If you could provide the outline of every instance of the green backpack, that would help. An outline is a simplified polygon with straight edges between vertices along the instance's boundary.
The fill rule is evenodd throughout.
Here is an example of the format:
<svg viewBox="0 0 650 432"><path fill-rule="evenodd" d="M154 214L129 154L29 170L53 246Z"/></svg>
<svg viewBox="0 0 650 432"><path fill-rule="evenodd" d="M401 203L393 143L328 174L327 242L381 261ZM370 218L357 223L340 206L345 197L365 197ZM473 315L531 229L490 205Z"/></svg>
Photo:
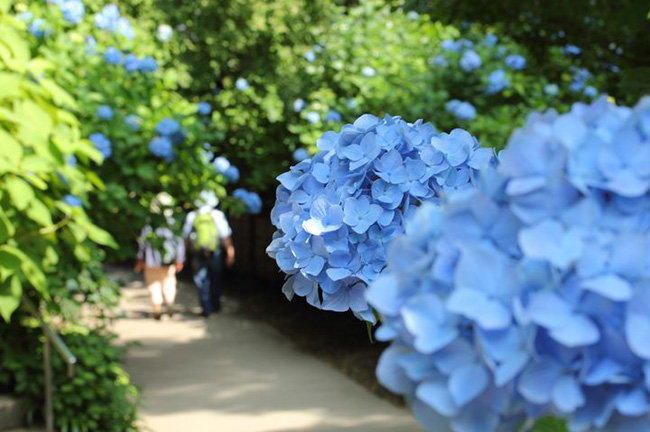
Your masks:
<svg viewBox="0 0 650 432"><path fill-rule="evenodd" d="M214 252L218 250L219 246L219 237L216 224L212 214L208 213L198 214L193 223L193 230L195 234L192 244L195 250L205 252Z"/></svg>

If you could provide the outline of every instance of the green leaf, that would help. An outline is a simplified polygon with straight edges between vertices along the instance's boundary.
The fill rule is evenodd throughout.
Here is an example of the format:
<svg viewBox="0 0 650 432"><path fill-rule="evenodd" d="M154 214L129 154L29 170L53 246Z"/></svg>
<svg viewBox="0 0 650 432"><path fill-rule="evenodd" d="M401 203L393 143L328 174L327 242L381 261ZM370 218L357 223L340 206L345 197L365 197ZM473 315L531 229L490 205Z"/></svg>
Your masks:
<svg viewBox="0 0 650 432"><path fill-rule="evenodd" d="M14 311L19 307L22 296L22 286L18 277L13 276L0 284L0 316L7 322L9 322Z"/></svg>
<svg viewBox="0 0 650 432"><path fill-rule="evenodd" d="M49 226L53 224L52 215L48 207L44 203L37 199L33 199L31 203L26 212L27 216L36 222L43 226Z"/></svg>
<svg viewBox="0 0 650 432"><path fill-rule="evenodd" d="M28 207L34 198L34 193L33 189L26 181L21 178L12 176L7 179L5 186L14 204L19 210L23 211L28 208Z"/></svg>
<svg viewBox="0 0 650 432"><path fill-rule="evenodd" d="M0 100L8 98L15 98L21 95L20 89L21 87L21 78L17 75L13 73L4 72L0 72Z"/></svg>
<svg viewBox="0 0 650 432"><path fill-rule="evenodd" d="M97 244L113 248L118 250L118 245L110 234L106 231L93 224L91 221L86 218L79 218L75 220L79 226L83 228L90 239Z"/></svg>
<svg viewBox="0 0 650 432"><path fill-rule="evenodd" d="M0 208L0 243L3 243L13 236L15 233L15 227L9 219L4 212L2 208Z"/></svg>
<svg viewBox="0 0 650 432"><path fill-rule="evenodd" d="M21 165L21 169L25 171L30 171L36 173L41 173L48 172L52 171L52 163L47 159L43 157L36 155L31 155L23 158Z"/></svg>
<svg viewBox="0 0 650 432"><path fill-rule="evenodd" d="M148 180L153 179L155 175L155 166L152 164L142 164L138 166L137 171L137 175L142 178Z"/></svg>
<svg viewBox="0 0 650 432"><path fill-rule="evenodd" d="M541 419L536 422L534 427L533 432L567 432L566 422L564 420L550 417L546 417Z"/></svg>
<svg viewBox="0 0 650 432"><path fill-rule="evenodd" d="M17 165L21 159L23 154L23 150L21 145L8 133L4 130L0 128L0 158L4 158L12 164Z"/></svg>
<svg viewBox="0 0 650 432"><path fill-rule="evenodd" d="M12 255L20 260L20 266L22 273L32 286L42 294L47 296L46 292L47 282L45 276L33 260L22 251L14 246L5 245L0 247L0 256L4 253Z"/></svg>

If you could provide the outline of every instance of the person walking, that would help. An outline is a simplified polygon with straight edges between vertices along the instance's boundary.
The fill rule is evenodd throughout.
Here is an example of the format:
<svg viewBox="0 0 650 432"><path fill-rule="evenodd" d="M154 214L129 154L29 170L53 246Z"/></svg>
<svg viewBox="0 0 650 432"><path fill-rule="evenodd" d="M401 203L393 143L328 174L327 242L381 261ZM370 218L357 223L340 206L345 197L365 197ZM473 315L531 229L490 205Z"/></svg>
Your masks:
<svg viewBox="0 0 650 432"><path fill-rule="evenodd" d="M186 218L183 229L183 236L187 241L192 252L192 264L193 279L197 288L199 300L202 310L202 316L207 317L213 312L219 312L221 307L221 296L223 261L223 251L225 251L225 262L228 267L233 266L235 259L235 250L231 238L232 232L224 213L217 209L219 201L213 191L203 191L195 203L197 210L189 213Z"/></svg>
<svg viewBox="0 0 650 432"><path fill-rule="evenodd" d="M167 307L169 318L173 317L174 312L173 308L176 295L176 273L182 271L186 252L185 245L183 239L174 233L172 228L175 224L173 217L173 199L169 194L161 193L151 203L152 222L143 228L138 242L139 247L135 269L136 273L144 270L145 282L151 297L155 319L160 321L163 311L163 302ZM158 223L153 223L156 218Z"/></svg>

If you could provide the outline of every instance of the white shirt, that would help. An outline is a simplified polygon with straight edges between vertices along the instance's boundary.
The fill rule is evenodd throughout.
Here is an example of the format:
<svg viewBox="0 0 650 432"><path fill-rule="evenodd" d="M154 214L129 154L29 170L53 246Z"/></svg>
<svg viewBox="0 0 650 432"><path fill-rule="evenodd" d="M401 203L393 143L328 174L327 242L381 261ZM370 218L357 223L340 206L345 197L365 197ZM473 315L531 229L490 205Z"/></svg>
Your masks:
<svg viewBox="0 0 650 432"><path fill-rule="evenodd" d="M146 267L158 267L166 265L170 265L176 262L184 262L186 253L184 243L182 239L175 236L169 228L160 227L155 230L155 235L163 240L163 251L156 250L146 239L147 235L153 231L152 227L148 225L143 228L139 241L139 245L138 258L144 260Z"/></svg>
<svg viewBox="0 0 650 432"><path fill-rule="evenodd" d="M210 213L214 219L218 234L221 240L229 237L233 234L231 228L224 213L217 209L208 206L204 206L198 209L198 214L203 214ZM192 211L187 216L183 228L183 237L187 239L192 235L193 225L197 215L197 211Z"/></svg>

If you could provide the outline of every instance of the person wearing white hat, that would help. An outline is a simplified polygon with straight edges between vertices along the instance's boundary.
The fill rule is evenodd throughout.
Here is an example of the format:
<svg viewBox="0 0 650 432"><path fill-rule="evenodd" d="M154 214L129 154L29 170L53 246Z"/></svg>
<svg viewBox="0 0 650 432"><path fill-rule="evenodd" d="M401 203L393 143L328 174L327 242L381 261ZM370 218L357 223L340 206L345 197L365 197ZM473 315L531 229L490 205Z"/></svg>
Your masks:
<svg viewBox="0 0 650 432"><path fill-rule="evenodd" d="M151 203L150 208L152 215L152 219L159 219L159 225L152 222L143 228L139 240L138 260L135 267L136 273L144 269L145 282L150 294L156 320L161 320L163 303L167 305L168 316L173 317L173 308L176 295L176 273L182 271L185 255L185 245L183 239L174 233L170 227L174 227L173 210L174 199L168 194L160 192Z"/></svg>
<svg viewBox="0 0 650 432"><path fill-rule="evenodd" d="M196 285L203 316L207 317L213 312L219 312L221 305L222 251L225 251L225 261L227 266L233 266L235 259L235 249L231 240L232 231L223 212L217 209L219 201L215 193L211 191L203 191L195 203L197 210L189 213L186 218L183 229L183 237L187 240L192 251L192 264L193 278Z"/></svg>

